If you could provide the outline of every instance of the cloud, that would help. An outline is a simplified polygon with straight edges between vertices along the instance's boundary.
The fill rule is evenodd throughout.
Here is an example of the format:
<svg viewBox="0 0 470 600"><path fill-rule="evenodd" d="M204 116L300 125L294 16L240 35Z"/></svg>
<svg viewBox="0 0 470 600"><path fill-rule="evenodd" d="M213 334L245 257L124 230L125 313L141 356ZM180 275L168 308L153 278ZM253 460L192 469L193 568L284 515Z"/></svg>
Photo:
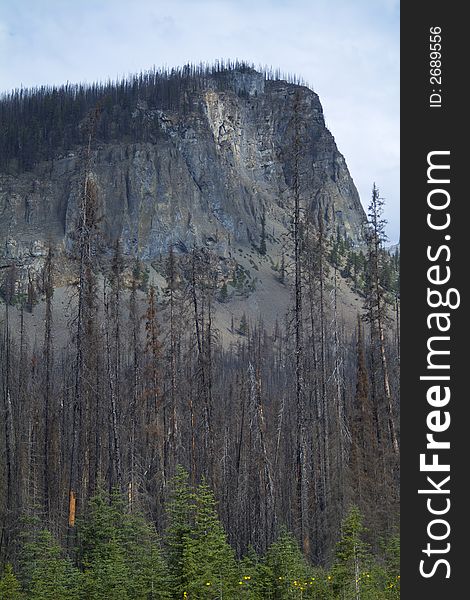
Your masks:
<svg viewBox="0 0 470 600"><path fill-rule="evenodd" d="M399 0L254 0L119 0L21 0L4 0L0 9L0 84L2 90L24 86L114 78L157 65L175 66L190 62L211 62L217 58L237 58L277 67L301 75L320 95L328 124L345 156L363 201L367 205L374 179L386 197L390 239L398 240L399 158Z"/></svg>

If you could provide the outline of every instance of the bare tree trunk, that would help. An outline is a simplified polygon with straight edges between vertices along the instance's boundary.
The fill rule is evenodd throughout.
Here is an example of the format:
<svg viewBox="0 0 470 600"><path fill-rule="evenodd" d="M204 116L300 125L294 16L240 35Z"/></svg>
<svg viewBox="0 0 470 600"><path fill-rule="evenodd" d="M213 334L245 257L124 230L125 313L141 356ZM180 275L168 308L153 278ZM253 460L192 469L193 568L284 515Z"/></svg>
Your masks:
<svg viewBox="0 0 470 600"><path fill-rule="evenodd" d="M169 257L168 261L169 265L168 281L169 293L170 323L170 372L171 376L170 391L170 426L168 435L169 439L169 454L175 462L178 443L178 438L179 432L177 406L177 354L178 352L177 343L175 311L176 297L175 299L176 287L175 258L173 251L173 247L170 247Z"/></svg>
<svg viewBox="0 0 470 600"><path fill-rule="evenodd" d="M382 240L384 236L383 231L384 222L381 218L383 201L379 196L379 190L374 184L372 192L372 199L369 211L369 215L371 219L371 249L370 264L372 281L373 293L375 297L375 304L376 314L372 316L376 325L378 340L380 358L382 369L382 375L389 434L394 454L398 457L399 451L399 446L393 410L388 366L385 348L385 341L384 322L386 309L380 282L380 252Z"/></svg>
<svg viewBox="0 0 470 600"><path fill-rule="evenodd" d="M43 499L46 512L46 517L49 521L51 514L52 491L56 498L58 490L51 490L51 477L56 477L57 468L52 468L51 463L53 459L52 434L52 421L55 415L51 414L52 371L53 359L52 336L52 302L54 290L53 284L52 265L52 249L50 246L48 252L45 264L44 277L44 284L46 300L45 319L44 354L44 425L44 444L43 451L44 455L43 472L43 480L44 486L43 495Z"/></svg>
<svg viewBox="0 0 470 600"><path fill-rule="evenodd" d="M341 373L342 362L340 352L338 324L337 295L338 290L337 285L337 267L335 263L334 272L334 283L332 303L333 303L333 363L334 401L336 428L336 461L335 469L337 473L338 480L337 484L338 494L338 502L337 513L340 519L344 511L345 475L345 466L347 463L346 440L350 440L350 436L345 417L343 403L343 385Z"/></svg>
<svg viewBox="0 0 470 600"><path fill-rule="evenodd" d="M329 499L330 491L330 427L329 408L327 400L326 349L325 320L325 240L324 221L321 213L319 210L318 219L318 251L317 255L318 265L319 300L320 320L320 414L321 428L319 444L322 450L322 466L321 470L322 480L321 489L322 487L323 519L323 534L327 536Z"/></svg>
<svg viewBox="0 0 470 600"><path fill-rule="evenodd" d="M300 156L299 105L300 99L297 91L294 103L294 177L293 182L294 204L293 233L295 272L294 292L295 296L295 361L297 428L297 448L296 452L297 470L297 502L299 514L299 527L302 546L304 553L308 556L310 548L308 521L308 488L306 463L307 459L305 420L305 400L303 362L304 358L303 337L303 311L302 288L302 235L299 162Z"/></svg>
<svg viewBox="0 0 470 600"><path fill-rule="evenodd" d="M129 319L132 333L131 342L132 366L132 396L130 408L130 418L131 422L130 431L130 446L129 450L130 456L129 460L130 464L130 479L128 493L129 510L132 510L136 499L137 483L136 484L137 459L136 455L137 449L137 414L139 387L139 318L137 304L137 283L138 263L136 259L132 281L129 308Z"/></svg>
<svg viewBox="0 0 470 600"><path fill-rule="evenodd" d="M96 323L96 297L95 264L97 211L97 190L91 176L91 145L98 112L94 111L89 120L89 134L85 157L84 176L77 230L78 238L77 242L79 261L78 290L75 343L75 376L72 415L72 444L69 463L69 506L84 500L89 459L90 415L90 384L89 361L96 357L97 348L94 343L94 331ZM68 544L73 544L71 529L69 529ZM74 527L74 521L69 513L69 526Z"/></svg>
<svg viewBox="0 0 470 600"><path fill-rule="evenodd" d="M116 402L116 384L111 362L110 354L108 349L107 366L110 397L111 419L113 439L113 450L114 464L116 472L117 482L119 489L122 489L122 478L121 457L120 442L119 437L118 422Z"/></svg>
<svg viewBox="0 0 470 600"><path fill-rule="evenodd" d="M265 482L266 500L266 520L264 528L267 548L272 539L276 520L275 511L275 490L271 462L268 455L265 438L266 425L265 423L261 390L261 378L258 364L256 371L250 361L248 368L250 383L250 403L254 410L250 425L250 429L254 429L255 438L261 454L262 464L262 470ZM258 363L260 359L258 354Z"/></svg>

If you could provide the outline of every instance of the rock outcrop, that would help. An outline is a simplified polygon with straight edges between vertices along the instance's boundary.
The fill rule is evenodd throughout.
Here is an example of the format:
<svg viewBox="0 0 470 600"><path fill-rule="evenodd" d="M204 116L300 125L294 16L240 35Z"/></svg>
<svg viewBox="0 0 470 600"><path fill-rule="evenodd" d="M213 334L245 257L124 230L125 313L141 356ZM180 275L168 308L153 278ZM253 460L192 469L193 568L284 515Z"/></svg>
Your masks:
<svg viewBox="0 0 470 600"><path fill-rule="evenodd" d="M315 221L321 215L328 229L339 229L354 241L359 241L365 217L356 189L332 135L326 127L319 98L311 89L278 80L266 80L263 74L254 71L234 73L224 79L224 86L212 85L210 78L205 86L192 92L188 103L192 110L165 110L140 100L132 108L130 117L146 130L145 141L112 139L107 142L97 139L91 152L91 169L97 186L101 217L100 226L105 245L111 246L120 238L125 253L150 261L173 246L183 252L194 246L207 246L223 257L234 244L259 244L263 217L268 232L282 231L289 223L293 198L294 163L297 155L301 197ZM31 170L15 175L0 175L0 260L32 261L43 255L49 240L67 250L75 227L83 173L83 148L71 147L66 155L36 164Z"/></svg>

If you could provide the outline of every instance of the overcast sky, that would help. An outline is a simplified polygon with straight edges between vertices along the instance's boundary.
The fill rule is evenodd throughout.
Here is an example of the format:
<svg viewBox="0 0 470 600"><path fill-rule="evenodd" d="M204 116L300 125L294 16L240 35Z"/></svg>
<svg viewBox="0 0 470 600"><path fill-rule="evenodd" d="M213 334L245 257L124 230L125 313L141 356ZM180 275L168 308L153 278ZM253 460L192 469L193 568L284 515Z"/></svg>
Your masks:
<svg viewBox="0 0 470 600"><path fill-rule="evenodd" d="M0 0L0 91L37 85L114 78L158 65L177 66L189 62L212 61L218 58L237 58L300 74L320 96L327 123L344 155L364 205L368 204L374 180L386 201L386 215L390 242L399 240L399 0L61 0Z"/></svg>

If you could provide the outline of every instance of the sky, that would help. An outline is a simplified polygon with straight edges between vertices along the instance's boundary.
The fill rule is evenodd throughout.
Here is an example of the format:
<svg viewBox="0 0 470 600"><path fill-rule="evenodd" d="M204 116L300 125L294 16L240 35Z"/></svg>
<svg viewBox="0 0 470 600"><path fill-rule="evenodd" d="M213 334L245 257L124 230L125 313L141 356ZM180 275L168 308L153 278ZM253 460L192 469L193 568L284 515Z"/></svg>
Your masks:
<svg viewBox="0 0 470 600"><path fill-rule="evenodd" d="M399 241L399 0L79 0L0 0L0 92L21 87L112 79L157 66L177 66L192 62L211 62L217 59L238 59L269 66L300 75L320 97L327 124L344 156L364 206L368 206L373 182L377 184L385 203L385 216L390 244Z"/></svg>

